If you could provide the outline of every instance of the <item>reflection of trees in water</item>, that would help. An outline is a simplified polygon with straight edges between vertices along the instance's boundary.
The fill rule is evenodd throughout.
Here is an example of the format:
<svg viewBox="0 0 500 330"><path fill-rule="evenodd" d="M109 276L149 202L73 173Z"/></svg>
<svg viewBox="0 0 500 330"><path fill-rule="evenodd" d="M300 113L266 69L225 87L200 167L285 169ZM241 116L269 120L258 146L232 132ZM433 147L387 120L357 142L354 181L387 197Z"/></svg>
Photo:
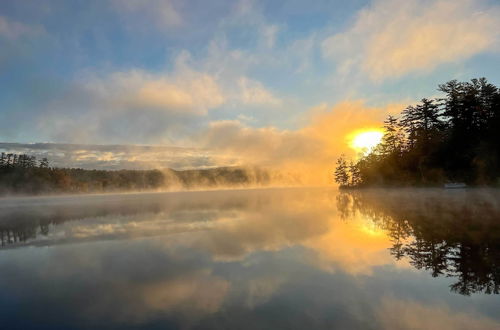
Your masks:
<svg viewBox="0 0 500 330"><path fill-rule="evenodd" d="M20 207L8 208L0 214L0 244L4 247L11 245L17 245L24 243L42 236L48 236L50 231L57 226L70 221L76 221L84 219L105 217L110 215L117 216L126 216L144 213L158 213L169 209L170 203L166 203L159 200L154 199L149 202L130 200L123 202L80 203L76 200L70 204Z"/></svg>
<svg viewBox="0 0 500 330"><path fill-rule="evenodd" d="M436 190L388 190L376 190L372 191L356 191L340 193L336 200L341 217L348 219L358 213L373 220L376 224L387 231L392 241L391 253L397 260L406 257L415 268L429 270L433 277L444 276L456 278L457 282L451 285L451 291L466 295L474 293L498 294L500 287L500 204L500 193L492 190L484 191L451 192Z"/></svg>
<svg viewBox="0 0 500 330"><path fill-rule="evenodd" d="M166 217L175 218L176 222L199 220L201 211L203 220L224 210L260 209L264 205L270 205L283 200L283 193L275 193L271 190L239 191L230 191L230 199L226 191L173 193L169 194L146 194L88 197L73 197L68 201L50 200L47 204L37 205L22 205L0 208L0 243L2 247L31 244L30 240L46 236L57 227L67 222L98 218L157 214L164 213ZM301 191L288 191L286 200L295 200L302 197ZM129 221L142 221L134 218ZM128 221L126 218L119 221ZM194 219L189 218L191 215Z"/></svg>
<svg viewBox="0 0 500 330"><path fill-rule="evenodd" d="M39 233L44 235L48 235L49 224L40 224L39 227L18 225L10 227L4 227L0 228L0 242L1 246L4 246L21 242L25 242L30 239L36 238Z"/></svg>
<svg viewBox="0 0 500 330"><path fill-rule="evenodd" d="M20 242L24 242L31 238L37 237L37 228L17 226L13 228L0 228L0 240L1 246L3 246Z"/></svg>
<svg viewBox="0 0 500 330"><path fill-rule="evenodd" d="M14 210L0 217L0 242L1 246L5 246L27 242L40 236L48 236L52 227L69 221L78 220L84 218L105 216L109 213L110 209L104 209L100 208L94 209L93 208L85 210L81 208L79 213L75 210L71 210L67 207L55 207L48 212L43 208L35 208ZM121 211L116 210L118 214L128 214L127 210Z"/></svg>

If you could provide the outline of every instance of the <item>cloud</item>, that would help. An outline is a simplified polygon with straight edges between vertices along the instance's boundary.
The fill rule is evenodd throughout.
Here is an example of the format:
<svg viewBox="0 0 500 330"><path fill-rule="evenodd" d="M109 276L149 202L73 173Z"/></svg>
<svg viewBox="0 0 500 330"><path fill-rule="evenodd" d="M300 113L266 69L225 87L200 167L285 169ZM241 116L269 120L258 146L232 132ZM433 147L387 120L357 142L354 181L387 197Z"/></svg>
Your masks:
<svg viewBox="0 0 500 330"><path fill-rule="evenodd" d="M333 35L325 39L322 44L323 55L337 63L339 73L346 75L358 71L367 74L369 78L375 81L398 77L415 72L429 72L441 64L463 61L475 55L498 47L500 32L500 6L482 6L483 1L461 0L433 0L417 1L377 0L370 6L360 11L352 25L345 31Z"/></svg>
<svg viewBox="0 0 500 330"><path fill-rule="evenodd" d="M198 118L206 116L208 111L222 105L226 98L215 77L207 73L194 70L180 60L172 72L152 73L148 71L137 69L100 75L94 73L84 74L76 78L72 85L48 103L40 115L38 128L58 141L84 143L100 143L104 138L109 143L161 143L182 135L182 131L191 125L197 125Z"/></svg>
<svg viewBox="0 0 500 330"><path fill-rule="evenodd" d="M315 34L312 35L304 39L298 39L294 41L287 47L285 55L289 57L294 57L293 62L295 62L294 67L295 72L300 73L304 73L308 70L312 68L313 64L314 54L317 48L317 38Z"/></svg>
<svg viewBox="0 0 500 330"><path fill-rule="evenodd" d="M241 112L241 107L248 107L254 109L257 107L265 109L271 107L278 107L283 105L286 101L278 96L261 82L261 81L248 77L247 73L253 69L264 66L264 56L255 51L248 51L236 48L236 49L229 48L228 41L224 38L216 38L210 42L208 49L207 56L198 62L198 66L204 71L216 76L221 87L234 107L238 106ZM268 60L271 55L267 52Z"/></svg>
<svg viewBox="0 0 500 330"><path fill-rule="evenodd" d="M277 35L279 31L279 27L276 25L265 25L261 27L261 32L263 39L264 37L265 45L269 48L275 47L274 46L276 41Z"/></svg>
<svg viewBox="0 0 500 330"><path fill-rule="evenodd" d="M236 160L218 154L210 150L197 148L189 148L158 146L120 145L96 145L41 143L28 144L12 143L0 143L0 152L13 153L24 153L36 156L39 159L45 158L49 159L51 166L60 167L72 167L90 169L110 169L114 170L125 169L154 169L171 168L176 170L209 168L219 166L232 166Z"/></svg>
<svg viewBox="0 0 500 330"><path fill-rule="evenodd" d="M241 99L244 104L250 104L276 106L282 104L282 100L279 99L266 89L264 87L260 82L246 78L247 77L243 77L239 79L238 84L241 90Z"/></svg>
<svg viewBox="0 0 500 330"><path fill-rule="evenodd" d="M130 15L136 15L140 18L141 26L145 21L149 22L153 22L158 28L167 30L180 25L183 23L183 19L181 15L174 5L174 1L166 0L152 0L148 1L136 0L113 0L113 5L120 13ZM139 27L134 25L134 28Z"/></svg>
<svg viewBox="0 0 500 330"><path fill-rule="evenodd" d="M250 127L237 120L224 120L211 122L206 130L194 139L202 146L241 160L241 164L247 164L265 166L275 166L285 171L291 171L300 174L305 183L326 183L331 181L331 169L336 158L342 153L355 157L355 152L348 148L348 137L354 131L380 127L382 121L387 114L395 113L403 107L399 104L391 104L385 107L379 108L367 106L362 100L342 102L331 108L325 105L309 110L309 117L303 119L307 122L302 128L295 130L282 130L275 127Z"/></svg>
<svg viewBox="0 0 500 330"><path fill-rule="evenodd" d="M200 139L206 147L215 149L238 155L246 161L264 165L277 164L296 157L303 157L314 152L319 147L317 143L311 143L314 141L309 141L308 137L300 132L294 131L280 130L274 127L268 127L258 128L248 127L236 120L222 120L210 123L209 126L202 135Z"/></svg>
<svg viewBox="0 0 500 330"><path fill-rule="evenodd" d="M278 35L283 28L279 25L268 22L263 12L261 4L253 0L240 0L235 3L229 15L222 20L221 25L225 31L231 34L233 29L243 28L246 34L247 33L253 34L256 41L257 47L263 50L271 50L275 46Z"/></svg>
<svg viewBox="0 0 500 330"><path fill-rule="evenodd" d="M12 40L18 39L27 36L34 36L39 35L44 33L44 29L42 27L23 24L19 22L13 21L6 17L0 15L0 36Z"/></svg>
<svg viewBox="0 0 500 330"><path fill-rule="evenodd" d="M211 120L207 115L209 108L197 111L185 108L185 104L178 101L167 103L178 105L171 110L163 99L145 102L134 97L138 88L130 88L128 83L115 83L112 88L103 83L91 86L94 91L88 98L98 95L112 95L113 97L97 97L98 102L92 101L90 109L98 105L102 107L87 111L82 116L78 112L86 104L73 97L58 105L50 117L44 115L41 128L59 135L59 140L78 141L79 145L50 144L0 145L4 149L32 153L40 157L47 157L58 166L75 166L85 168L161 168L168 167L177 169L202 168L221 166L259 166L286 173L292 182L323 184L331 182L331 170L337 157L342 153L355 159L357 153L349 147L349 138L353 132L379 128L386 115L398 112L404 105L394 103L384 107L369 107L361 100L344 101L332 107L325 104L309 109L301 119L302 126L297 129L282 129L274 126L254 127L254 119L239 115L240 120ZM145 140L156 145L168 142L197 148L178 148L158 147L81 145L90 141L100 142L104 137L108 143L121 143L128 139L132 141ZM80 105L64 114L66 107L74 106ZM200 124L190 129L193 121ZM148 86L147 82L136 86ZM135 80L150 82L141 78Z"/></svg>
<svg viewBox="0 0 500 330"><path fill-rule="evenodd" d="M198 72L188 69L172 74L152 74L146 71L134 69L129 71L113 73L105 77L90 76L80 86L101 102L107 105L108 109L120 110L129 108L144 109L167 112L189 113L201 115L206 113L208 109L221 105L224 101L224 97L214 78L207 74Z"/></svg>
<svg viewBox="0 0 500 330"><path fill-rule="evenodd" d="M285 126L280 117L281 110L291 114L286 117L291 118L299 109L297 100L278 90L280 83L269 83L269 72L277 73L276 66L299 68L305 59L298 52L300 45L293 51L280 47L279 36L284 27L268 20L258 2L241 0L234 4L217 4L193 8L176 0L159 1L111 0L108 8L96 11L90 7L71 30L55 31L52 25L47 25L55 44L71 51L63 58L44 53L28 50L27 53L39 62L35 65L45 70L33 70L33 76L13 75L21 80L23 88L10 87L8 91L15 91L16 104L0 116L5 117L5 122L15 122L4 129L4 135L11 139L19 132L29 130L31 134L20 134L21 141L51 141L63 143L119 144L159 144L164 143L182 145L185 138L211 121L217 119L254 118L253 125L269 125L280 121L280 125ZM157 64L164 61L169 69L158 68ZM55 18L43 16L42 23ZM295 65L296 57L300 57L300 65ZM61 65L55 68L52 64L60 61ZM72 8L67 7L63 12L71 12ZM79 53L71 55L77 47ZM171 16L175 19L161 19Z"/></svg>
<svg viewBox="0 0 500 330"><path fill-rule="evenodd" d="M285 102L276 96L259 81L246 77L245 73L246 69L240 65L246 61L244 54L236 50L228 52L224 46L212 42L207 59L194 60L189 52L183 51L177 56L172 70L155 72L137 68L100 74L90 71L80 73L66 89L57 94L41 107L38 129L50 136L51 140L68 143L102 143L104 138L108 143L124 144L129 143L140 144L179 143L197 129L208 122L211 110L223 108L232 117L238 117L234 112L236 108L243 116L245 110L268 109L282 106Z"/></svg>

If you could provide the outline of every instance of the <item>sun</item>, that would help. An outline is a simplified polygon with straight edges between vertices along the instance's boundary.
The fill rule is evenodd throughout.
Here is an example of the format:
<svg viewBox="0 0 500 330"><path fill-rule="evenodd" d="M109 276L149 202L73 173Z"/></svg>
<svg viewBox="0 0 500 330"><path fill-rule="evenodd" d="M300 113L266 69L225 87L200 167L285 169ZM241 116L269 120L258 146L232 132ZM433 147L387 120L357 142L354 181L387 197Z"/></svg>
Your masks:
<svg viewBox="0 0 500 330"><path fill-rule="evenodd" d="M350 147L359 153L365 155L371 152L381 141L383 136L383 132L379 130L369 130L365 131L357 132L351 135L350 142Z"/></svg>

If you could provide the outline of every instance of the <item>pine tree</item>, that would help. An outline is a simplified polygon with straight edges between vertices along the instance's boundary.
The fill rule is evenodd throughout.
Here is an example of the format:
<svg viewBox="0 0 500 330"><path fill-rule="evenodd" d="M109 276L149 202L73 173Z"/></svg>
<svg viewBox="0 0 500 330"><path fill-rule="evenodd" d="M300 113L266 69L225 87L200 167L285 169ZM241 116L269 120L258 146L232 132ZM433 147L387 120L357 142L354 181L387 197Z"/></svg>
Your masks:
<svg viewBox="0 0 500 330"><path fill-rule="evenodd" d="M380 153L385 156L394 155L398 156L402 151L404 144L404 132L397 118L391 115L390 114L384 122L384 130L385 132L381 143L377 146L376 151Z"/></svg>
<svg viewBox="0 0 500 330"><path fill-rule="evenodd" d="M334 173L335 180L341 187L345 187L349 185L349 181L348 166L346 161L344 155L340 155L342 156L337 160L337 166Z"/></svg>
<svg viewBox="0 0 500 330"><path fill-rule="evenodd" d="M49 163L47 158L42 158L39 163L39 167L42 168L47 168L49 167Z"/></svg>
<svg viewBox="0 0 500 330"><path fill-rule="evenodd" d="M359 185L361 182L361 175L360 170L357 164L351 161L350 161L349 165L350 179L350 185L354 187Z"/></svg>

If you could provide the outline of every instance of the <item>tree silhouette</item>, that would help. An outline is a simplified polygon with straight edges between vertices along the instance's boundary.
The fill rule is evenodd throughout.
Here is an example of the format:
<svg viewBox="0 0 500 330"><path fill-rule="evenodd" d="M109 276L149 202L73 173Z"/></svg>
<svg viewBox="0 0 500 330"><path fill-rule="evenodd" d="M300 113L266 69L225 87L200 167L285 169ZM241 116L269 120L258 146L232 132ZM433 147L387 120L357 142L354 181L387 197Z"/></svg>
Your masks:
<svg viewBox="0 0 500 330"><path fill-rule="evenodd" d="M406 107L401 113L400 120L390 115L384 122L383 128L385 133L381 143L369 154L356 162L356 172L360 174L357 186L384 185L396 186L421 185L441 185L448 181L462 181L472 185L500 185L500 90L483 78L463 82L453 80L439 86L438 90L445 96L434 99L423 98L420 103Z"/></svg>
<svg viewBox="0 0 500 330"><path fill-rule="evenodd" d="M348 172L349 168L345 159L343 155L337 160L337 166L334 173L335 180L340 186L344 187L349 185L349 176Z"/></svg>

